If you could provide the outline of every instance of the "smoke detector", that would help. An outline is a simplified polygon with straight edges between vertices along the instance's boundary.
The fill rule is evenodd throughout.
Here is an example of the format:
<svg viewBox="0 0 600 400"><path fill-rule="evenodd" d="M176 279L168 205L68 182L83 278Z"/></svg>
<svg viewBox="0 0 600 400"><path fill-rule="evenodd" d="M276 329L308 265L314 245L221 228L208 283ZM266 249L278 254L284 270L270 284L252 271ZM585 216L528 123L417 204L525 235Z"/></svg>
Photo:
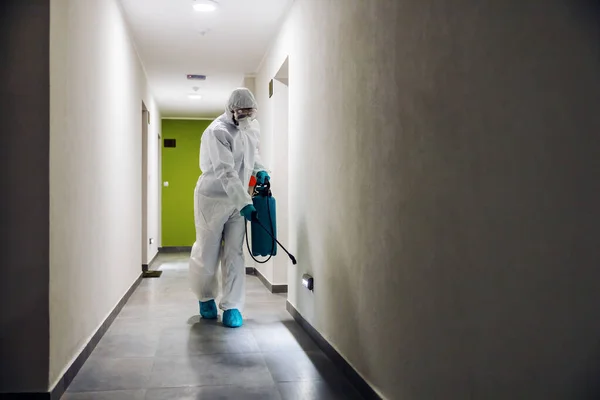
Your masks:
<svg viewBox="0 0 600 400"><path fill-rule="evenodd" d="M200 88L196 86L192 88L194 92L195 93L189 94L188 93L188 98L192 100L199 100L203 97L201 95L197 93L199 89Z"/></svg>

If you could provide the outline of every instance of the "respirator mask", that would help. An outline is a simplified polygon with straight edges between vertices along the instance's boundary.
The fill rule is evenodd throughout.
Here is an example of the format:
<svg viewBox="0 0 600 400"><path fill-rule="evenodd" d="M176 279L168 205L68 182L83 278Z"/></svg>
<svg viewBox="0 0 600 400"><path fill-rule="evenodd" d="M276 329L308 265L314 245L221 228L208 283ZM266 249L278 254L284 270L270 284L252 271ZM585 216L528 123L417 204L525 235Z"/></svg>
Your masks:
<svg viewBox="0 0 600 400"><path fill-rule="evenodd" d="M250 128L252 122L255 118L256 113L256 109L239 109L233 111L233 116L236 123L239 128L243 130Z"/></svg>

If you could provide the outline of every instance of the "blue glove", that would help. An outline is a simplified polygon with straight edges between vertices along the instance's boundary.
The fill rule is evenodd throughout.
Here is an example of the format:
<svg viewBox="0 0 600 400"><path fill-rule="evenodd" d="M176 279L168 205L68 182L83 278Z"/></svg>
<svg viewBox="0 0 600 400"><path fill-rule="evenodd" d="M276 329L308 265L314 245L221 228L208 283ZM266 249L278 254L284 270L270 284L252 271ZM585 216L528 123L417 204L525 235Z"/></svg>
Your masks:
<svg viewBox="0 0 600 400"><path fill-rule="evenodd" d="M270 178L269 174L265 171L259 171L256 176L257 180L257 183L261 185L265 184L265 181L270 181Z"/></svg>
<svg viewBox="0 0 600 400"><path fill-rule="evenodd" d="M246 206L240 211L240 214L249 221L252 221L252 217L254 213L257 213L257 211L255 207L251 204L250 204Z"/></svg>

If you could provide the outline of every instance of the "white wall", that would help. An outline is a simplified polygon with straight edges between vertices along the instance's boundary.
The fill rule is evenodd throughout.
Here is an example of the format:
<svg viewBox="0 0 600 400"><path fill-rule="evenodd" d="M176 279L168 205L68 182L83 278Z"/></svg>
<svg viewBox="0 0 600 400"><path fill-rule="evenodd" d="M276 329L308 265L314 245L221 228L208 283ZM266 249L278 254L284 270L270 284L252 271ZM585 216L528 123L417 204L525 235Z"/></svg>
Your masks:
<svg viewBox="0 0 600 400"><path fill-rule="evenodd" d="M246 87L247 88L254 93L255 91L255 77L253 76L245 76L241 85L239 86L244 87Z"/></svg>
<svg viewBox="0 0 600 400"><path fill-rule="evenodd" d="M598 56L598 10L592 2L550 1L510 0L501 2L412 0L298 0L255 79L264 139L272 137L265 126L273 110L267 94L268 83L289 54L290 89L290 249L297 252L298 265L289 269L289 301L384 397L392 399L510 399L598 398L598 350L600 299L600 251L596 241L600 234L600 188L598 158L600 151L600 60ZM315 294L300 288L300 276L306 271L315 277Z"/></svg>
<svg viewBox="0 0 600 400"><path fill-rule="evenodd" d="M287 248L289 244L289 203L288 194L289 180L288 167L289 163L288 144L289 112L288 86L275 79L273 86L274 92L269 104L271 105L272 131L271 137L272 147L272 190L276 200L278 240ZM279 248L277 257L273 258L271 275L265 275L272 284L287 284L287 276L289 259L285 252Z"/></svg>
<svg viewBox="0 0 600 400"><path fill-rule="evenodd" d="M289 199L289 188L293 185L290 171L293 154L288 152L291 131L287 131L284 138L278 130L284 125L290 126L290 119L289 108L291 104L290 93L294 92L279 81L274 81L274 95L269 99L269 82L276 77L284 65L289 54L294 52L293 34L301 34L294 31L296 23L293 16L295 11L289 15L271 49L265 56L255 79L255 94L259 104L258 119L261 125L261 154L273 173L273 190L278 206L277 214L279 239L293 254L297 248L295 232L291 232L296 228L289 223L291 212L290 207L293 207L294 199ZM292 268L288 256L280 249L277 256L267 263L255 266L268 281L274 284L288 284L289 298L294 298L296 288L294 279L288 280L288 268ZM280 115L285 107L289 112L284 116ZM291 6L295 10L298 6ZM292 269L294 275L296 271Z"/></svg>
<svg viewBox="0 0 600 400"><path fill-rule="evenodd" d="M254 93L258 103L257 119L260 124L261 141L259 149L263 163L271 172L273 168L273 142L272 138L273 132L273 114L269 99L259 97L261 92L257 87L258 83L256 77L252 79L246 78L245 83L246 87L250 88ZM269 282L274 283L274 277L273 273L274 269L273 265L274 259L262 264L253 262L251 258L246 254L246 264L255 267ZM266 258L260 257L260 261ZM278 216L281 214L278 211Z"/></svg>
<svg viewBox="0 0 600 400"><path fill-rule="evenodd" d="M288 99L287 86L279 82L274 82L275 92L273 98L259 101L259 108L257 117L261 128L261 140L260 151L263 162L271 171L273 182L272 189L277 202L277 225L278 239L285 245L288 239L288 202L287 197L288 187L287 136L288 114ZM244 252L247 267L254 267L272 284L278 285L287 284L287 271L288 259L284 252L279 250L278 256L263 264L254 262L244 244ZM244 77L242 86L251 90L258 98L258 93L256 89L256 77ZM282 131L286 134L273 134ZM282 145L287 151L281 151ZM266 258L259 257L260 261ZM275 147L279 151L274 151Z"/></svg>
<svg viewBox="0 0 600 400"><path fill-rule="evenodd" d="M243 251L244 252L245 266L248 268L256 268L258 264L254 262L249 252L247 247L246 242L244 242ZM246 87L254 93L255 91L255 77L251 76L245 76L241 82L240 87ZM249 228L248 231L248 241L251 246L251 233Z"/></svg>
<svg viewBox="0 0 600 400"><path fill-rule="evenodd" d="M161 154L158 136L161 130L161 117L158 108L152 99L148 90L146 96L152 100L152 111L150 113L150 124L148 127L148 142L147 146L148 152L148 173L147 177L148 199L147 221L148 225L148 236L145 241L147 248L147 259L141 261L145 264L151 263L157 254L160 246L160 228L159 224L160 218L160 203L162 191L160 189L160 160ZM149 244L149 239L153 239L153 243Z"/></svg>
<svg viewBox="0 0 600 400"><path fill-rule="evenodd" d="M141 212L141 122L142 100L147 105L152 117L149 138L156 138L160 124L160 116L148 88L144 72L116 0L92 1L66 0L51 0L51 68L50 191L50 386L51 388L141 273ZM149 230L158 238L158 181L156 177L158 145L156 140L149 140L150 182ZM158 241L148 251L149 257L155 253Z"/></svg>

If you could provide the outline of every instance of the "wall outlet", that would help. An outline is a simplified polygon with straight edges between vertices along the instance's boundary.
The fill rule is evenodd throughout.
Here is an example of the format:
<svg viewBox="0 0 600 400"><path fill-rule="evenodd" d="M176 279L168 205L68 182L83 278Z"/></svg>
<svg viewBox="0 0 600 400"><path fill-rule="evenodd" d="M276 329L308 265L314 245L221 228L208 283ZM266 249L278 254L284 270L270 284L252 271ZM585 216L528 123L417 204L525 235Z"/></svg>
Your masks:
<svg viewBox="0 0 600 400"><path fill-rule="evenodd" d="M311 276L307 274L304 274L302 277L302 285L309 290L312 291L314 290L314 278Z"/></svg>

